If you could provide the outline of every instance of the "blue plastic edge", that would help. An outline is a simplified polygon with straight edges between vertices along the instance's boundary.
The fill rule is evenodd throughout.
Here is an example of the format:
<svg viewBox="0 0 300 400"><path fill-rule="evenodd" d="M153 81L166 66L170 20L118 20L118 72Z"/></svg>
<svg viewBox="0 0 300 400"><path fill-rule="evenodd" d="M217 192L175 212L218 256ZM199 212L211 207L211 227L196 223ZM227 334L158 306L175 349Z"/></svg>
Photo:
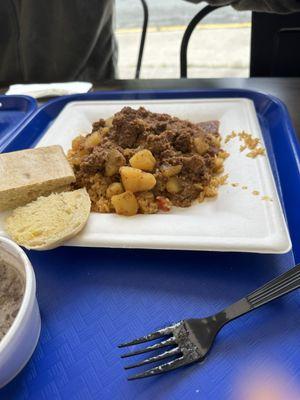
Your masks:
<svg viewBox="0 0 300 400"><path fill-rule="evenodd" d="M138 90L122 91L103 91L72 95L59 97L46 103L34 112L15 130L6 143L0 143L0 151L12 151L33 146L42 136L45 130L66 104L73 101L88 100L125 100L189 98L247 98L253 100L259 117L259 121L264 132L272 137L270 145L280 151L280 157L274 155L276 162L272 166L277 186L282 199L291 237L295 262L300 261L300 220L300 214L298 210L300 199L300 146L286 106L281 100L273 96L260 92L244 89L195 89L185 90ZM270 120L265 115L275 113L280 117L270 133L269 129ZM30 125L30 135L21 135ZM31 127L31 121L36 123ZM282 132L287 133L282 136Z"/></svg>
<svg viewBox="0 0 300 400"><path fill-rule="evenodd" d="M35 99L29 96L19 95L0 95L0 110L13 111L22 111L26 114L24 118L12 125L10 129L4 134L6 135L2 135L0 130L0 147L8 141L15 130L24 125L29 117L33 114L36 109L37 111L37 103Z"/></svg>

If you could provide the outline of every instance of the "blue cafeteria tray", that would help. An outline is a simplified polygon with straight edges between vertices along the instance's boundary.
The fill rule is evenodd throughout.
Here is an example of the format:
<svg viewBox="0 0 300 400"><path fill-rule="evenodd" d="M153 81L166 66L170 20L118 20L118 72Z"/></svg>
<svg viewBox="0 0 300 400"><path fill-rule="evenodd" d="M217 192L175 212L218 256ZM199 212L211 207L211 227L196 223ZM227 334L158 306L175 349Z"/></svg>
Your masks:
<svg viewBox="0 0 300 400"><path fill-rule="evenodd" d="M36 110L37 106L36 100L28 96L6 95L0 95L0 152L3 148L5 143L8 139L11 133L16 129L23 123L25 122L29 115L30 115Z"/></svg>
<svg viewBox="0 0 300 400"><path fill-rule="evenodd" d="M242 90L106 92L62 97L43 106L27 119L26 123L15 131L5 146L5 152L33 146L65 105L74 100L182 98L247 97L254 101L264 136L273 171L290 230L294 250L284 255L260 255L256 254L81 248L61 248L46 252L28 252L36 273L38 297L42 318L42 332L37 348L29 363L19 375L0 392L0 399L26 400L65 399L77 400L146 399L197 399L244 400L242 390L257 390L251 399L258 399L258 392L268 385L279 392L281 386L286 400L291 400L290 390L295 390L300 399L300 388L296 378L300 371L299 336L300 332L299 295L295 292L233 322L220 333L206 362L163 375L139 381L128 382L123 368L126 362L120 359L121 351L117 348L117 344L183 318L203 316L216 312L292 266L300 260L300 215L298 211L300 200L300 152L298 143L285 106L277 99L260 93Z"/></svg>

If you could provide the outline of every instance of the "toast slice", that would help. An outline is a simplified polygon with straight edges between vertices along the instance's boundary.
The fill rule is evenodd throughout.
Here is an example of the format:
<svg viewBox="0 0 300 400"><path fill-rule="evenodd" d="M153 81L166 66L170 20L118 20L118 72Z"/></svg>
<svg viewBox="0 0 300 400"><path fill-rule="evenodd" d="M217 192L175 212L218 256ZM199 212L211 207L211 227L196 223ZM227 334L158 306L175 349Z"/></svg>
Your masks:
<svg viewBox="0 0 300 400"><path fill-rule="evenodd" d="M55 191L67 190L70 184L75 181L74 173L65 155L61 146L56 145L52 146L24 150L8 153L0 154L0 211L10 209L28 203L42 195L47 195Z"/></svg>

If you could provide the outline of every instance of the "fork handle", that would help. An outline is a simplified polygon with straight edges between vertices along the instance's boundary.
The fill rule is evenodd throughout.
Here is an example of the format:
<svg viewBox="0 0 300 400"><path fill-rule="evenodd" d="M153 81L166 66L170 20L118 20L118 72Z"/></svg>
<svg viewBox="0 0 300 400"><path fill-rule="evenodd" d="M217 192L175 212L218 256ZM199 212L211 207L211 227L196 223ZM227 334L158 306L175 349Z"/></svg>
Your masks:
<svg viewBox="0 0 300 400"><path fill-rule="evenodd" d="M246 313L267 303L292 291L296 289L300 288L300 263L285 273L267 283L250 294L244 298L233 304L221 312L225 318L224 323L226 323Z"/></svg>

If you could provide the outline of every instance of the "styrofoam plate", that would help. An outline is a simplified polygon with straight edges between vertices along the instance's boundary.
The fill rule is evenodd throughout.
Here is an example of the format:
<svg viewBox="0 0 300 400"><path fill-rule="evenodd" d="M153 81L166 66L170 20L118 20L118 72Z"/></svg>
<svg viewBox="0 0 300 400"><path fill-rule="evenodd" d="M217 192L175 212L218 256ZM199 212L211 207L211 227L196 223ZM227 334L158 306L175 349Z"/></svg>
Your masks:
<svg viewBox="0 0 300 400"><path fill-rule="evenodd" d="M260 156L254 159L246 157L246 151L242 153L239 150L240 142L235 139L222 146L231 154L225 163L225 171L229 174L229 184L220 188L218 197L193 206L189 208L173 208L172 212L149 215L139 215L132 217L124 217L113 214L92 213L84 230L66 244L72 246L115 247L195 250L230 251L269 253L284 253L290 250L291 242L270 166L268 157ZM166 113L195 122L216 119L220 121L220 132L223 138L233 131L239 132L243 130L260 139L264 143L254 106L251 100L242 98L226 99L145 100L115 101L80 101L70 103L64 108L38 144L40 146L60 144L66 153L71 146L72 139L78 135L90 132L92 123L100 118L108 118L125 106L137 107L144 106L154 112ZM261 196L269 196L273 201L262 201ZM253 190L260 192L258 196L252 195ZM230 183L239 183L239 187L233 187ZM248 190L243 190L241 186L247 186Z"/></svg>

